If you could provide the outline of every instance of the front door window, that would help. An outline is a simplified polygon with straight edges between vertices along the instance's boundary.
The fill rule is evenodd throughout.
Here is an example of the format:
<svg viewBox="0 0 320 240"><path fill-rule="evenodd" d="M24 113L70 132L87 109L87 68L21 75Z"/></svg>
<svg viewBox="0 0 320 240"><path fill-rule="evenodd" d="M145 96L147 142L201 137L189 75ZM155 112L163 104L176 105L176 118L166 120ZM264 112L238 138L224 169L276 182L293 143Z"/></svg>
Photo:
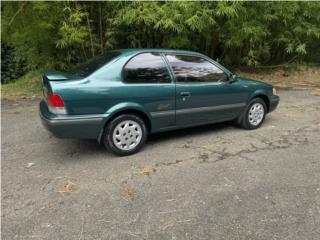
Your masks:
<svg viewBox="0 0 320 240"><path fill-rule="evenodd" d="M195 83L206 82L204 83L213 82L222 82L228 80L227 75L223 71L213 64L205 59L197 56L178 55L174 55L168 54L166 56L171 66L176 78L176 83Z"/></svg>

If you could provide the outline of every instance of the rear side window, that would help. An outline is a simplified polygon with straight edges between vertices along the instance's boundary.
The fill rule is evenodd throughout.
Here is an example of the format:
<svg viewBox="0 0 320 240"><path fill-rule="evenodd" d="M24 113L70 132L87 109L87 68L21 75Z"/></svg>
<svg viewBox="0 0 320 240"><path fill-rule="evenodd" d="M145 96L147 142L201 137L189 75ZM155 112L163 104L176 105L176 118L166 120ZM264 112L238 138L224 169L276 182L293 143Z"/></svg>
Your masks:
<svg viewBox="0 0 320 240"><path fill-rule="evenodd" d="M125 66L123 70L124 82L129 83L170 83L171 79L166 66L162 58L159 54L153 53L144 53L136 56L131 59Z"/></svg>
<svg viewBox="0 0 320 240"><path fill-rule="evenodd" d="M69 73L74 74L76 74L83 77L87 77L94 72L99 69L106 64L115 58L120 55L120 52L115 51L111 51L104 55L100 55L93 58L87 62L76 66L76 67L70 70Z"/></svg>
<svg viewBox="0 0 320 240"><path fill-rule="evenodd" d="M227 80L227 76L223 71L213 64L205 59L200 57L195 56L177 55L171 55L166 55L166 56L172 68L176 78L176 82L194 83L201 82L221 82Z"/></svg>

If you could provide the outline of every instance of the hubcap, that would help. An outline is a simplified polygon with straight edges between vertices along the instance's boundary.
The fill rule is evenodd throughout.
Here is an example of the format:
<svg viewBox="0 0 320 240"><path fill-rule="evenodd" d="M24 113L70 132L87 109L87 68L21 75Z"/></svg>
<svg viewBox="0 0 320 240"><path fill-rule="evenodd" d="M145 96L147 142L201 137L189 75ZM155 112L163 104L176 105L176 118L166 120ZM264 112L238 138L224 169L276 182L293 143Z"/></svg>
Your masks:
<svg viewBox="0 0 320 240"><path fill-rule="evenodd" d="M260 103L256 103L252 105L249 111L249 116L248 116L250 124L251 124L255 126L259 125L263 119L264 115L264 108L262 104Z"/></svg>
<svg viewBox="0 0 320 240"><path fill-rule="evenodd" d="M115 128L113 132L113 141L116 147L122 150L131 150L135 148L140 142L142 137L142 129L140 125L136 122L131 120L126 120L121 122L115 127Z"/></svg>

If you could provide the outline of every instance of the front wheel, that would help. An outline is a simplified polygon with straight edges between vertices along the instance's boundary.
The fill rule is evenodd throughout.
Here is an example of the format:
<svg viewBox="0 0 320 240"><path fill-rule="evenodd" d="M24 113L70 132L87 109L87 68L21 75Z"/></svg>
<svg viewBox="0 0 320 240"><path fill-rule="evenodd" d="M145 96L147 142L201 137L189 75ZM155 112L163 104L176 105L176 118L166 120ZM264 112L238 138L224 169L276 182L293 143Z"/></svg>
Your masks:
<svg viewBox="0 0 320 240"><path fill-rule="evenodd" d="M139 151L144 145L146 141L147 137L147 130L146 126L144 122L141 118L136 115L130 114L124 114L115 118L109 123L104 132L103 141L106 148L112 152L118 155L125 156L133 154Z"/></svg>
<svg viewBox="0 0 320 240"><path fill-rule="evenodd" d="M259 98L255 98L250 101L248 105L238 120L239 125L244 128L250 130L259 128L262 124L265 118L266 112L267 112L267 108L265 103L263 99Z"/></svg>

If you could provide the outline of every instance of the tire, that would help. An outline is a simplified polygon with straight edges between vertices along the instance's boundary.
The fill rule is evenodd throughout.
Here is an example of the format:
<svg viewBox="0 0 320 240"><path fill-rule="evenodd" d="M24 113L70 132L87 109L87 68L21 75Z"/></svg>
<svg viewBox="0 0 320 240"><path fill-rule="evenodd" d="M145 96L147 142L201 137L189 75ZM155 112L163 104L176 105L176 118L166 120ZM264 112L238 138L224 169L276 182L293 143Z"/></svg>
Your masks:
<svg viewBox="0 0 320 240"><path fill-rule="evenodd" d="M103 136L103 143L108 150L117 155L122 156L126 156L134 154L138 152L145 144L147 138L147 134L148 134L145 122L138 116L133 114L124 114L119 116L118 116L111 120L106 127Z"/></svg>
<svg viewBox="0 0 320 240"><path fill-rule="evenodd" d="M242 128L250 130L256 129L260 127L264 121L267 112L267 108L266 104L264 100L260 98L255 98L251 100L247 106L244 111L238 119L237 122Z"/></svg>

